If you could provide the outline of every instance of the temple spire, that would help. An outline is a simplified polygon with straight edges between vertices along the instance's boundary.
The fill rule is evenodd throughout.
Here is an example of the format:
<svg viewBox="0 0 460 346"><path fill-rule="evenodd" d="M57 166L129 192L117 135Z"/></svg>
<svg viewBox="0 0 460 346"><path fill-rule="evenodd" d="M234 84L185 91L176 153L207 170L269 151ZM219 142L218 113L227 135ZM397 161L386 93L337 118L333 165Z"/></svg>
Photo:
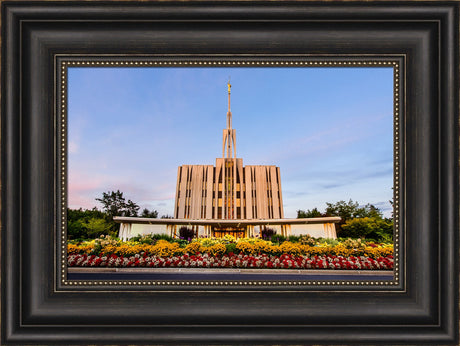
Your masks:
<svg viewBox="0 0 460 346"><path fill-rule="evenodd" d="M230 78L227 83L228 91L228 100L227 123L227 128L223 130L223 148L222 150L223 154L223 158L232 158L232 156L236 159L236 146L235 142L236 138L236 134L234 129L232 129L232 115L230 105L231 89Z"/></svg>
<svg viewBox="0 0 460 346"><path fill-rule="evenodd" d="M232 127L232 119L231 106L230 108L231 102L231 90L230 77L229 80L227 84L228 88L228 104L227 121L227 129L231 129Z"/></svg>

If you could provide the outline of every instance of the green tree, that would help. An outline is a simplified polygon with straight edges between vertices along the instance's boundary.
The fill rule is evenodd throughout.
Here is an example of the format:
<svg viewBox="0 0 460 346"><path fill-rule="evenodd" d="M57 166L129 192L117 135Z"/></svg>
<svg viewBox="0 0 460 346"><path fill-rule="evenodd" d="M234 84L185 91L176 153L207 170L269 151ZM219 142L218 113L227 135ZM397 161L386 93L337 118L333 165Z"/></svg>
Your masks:
<svg viewBox="0 0 460 346"><path fill-rule="evenodd" d="M87 238L86 229L83 225L83 221L81 220L69 220L68 218L67 225L67 238L70 239L83 239Z"/></svg>
<svg viewBox="0 0 460 346"><path fill-rule="evenodd" d="M366 217L362 218L358 218L347 220L342 226L341 237L360 238L372 239L379 242L391 242L393 239L393 223L391 219L386 219L371 217Z"/></svg>
<svg viewBox="0 0 460 346"><path fill-rule="evenodd" d="M138 216L138 211L140 207L135 203L130 200L126 201L124 197L123 198L123 193L118 190L116 192L112 191L107 192L103 192L102 198L95 198L103 205L103 209L110 217L117 216Z"/></svg>
<svg viewBox="0 0 460 346"><path fill-rule="evenodd" d="M135 203L130 200L129 199L124 210L122 210L122 216L124 213L124 216L138 216L138 211L140 207Z"/></svg>
<svg viewBox="0 0 460 346"><path fill-rule="evenodd" d="M319 217L323 216L321 212L315 207L314 209L305 211L303 210L297 210L297 218L310 218Z"/></svg>
<svg viewBox="0 0 460 346"><path fill-rule="evenodd" d="M95 220L100 220L99 225L106 224L106 234L117 235L117 229L116 225L107 214L95 208L90 210L78 209L73 209L67 208L67 236L69 240L82 239L89 239L97 237L97 232L98 228L96 227L97 223Z"/></svg>
<svg viewBox="0 0 460 346"><path fill-rule="evenodd" d="M96 238L102 235L102 234L106 234L110 233L112 224L108 223L104 218L91 218L85 222L82 222L83 227L85 227L87 231L89 238Z"/></svg>
<svg viewBox="0 0 460 346"><path fill-rule="evenodd" d="M344 200L334 203L326 203L327 206L326 211L326 215L331 216L339 216L342 218L342 222L355 218L362 218L366 217L379 218L381 219L383 216L380 210L372 204L368 204L362 207L360 207L358 202L354 202L350 199L348 202L342 201Z"/></svg>
<svg viewBox="0 0 460 346"><path fill-rule="evenodd" d="M342 220L336 224L336 230L339 237L370 237L373 239L388 239L392 238L393 226L391 219L384 219L382 213L378 208L371 204L367 204L362 206L350 199L348 202L342 200L335 203L326 203L327 207L325 213L321 214L317 208L305 211L299 210L297 218L306 217L333 216L339 216ZM343 227L351 220L362 220L355 222L345 230ZM361 219L367 219L364 221Z"/></svg>
<svg viewBox="0 0 460 346"><path fill-rule="evenodd" d="M144 208L141 214L141 217L150 218L157 218L158 216L158 211L154 210L150 211L146 208Z"/></svg>
<svg viewBox="0 0 460 346"><path fill-rule="evenodd" d="M383 218L383 214L382 213L378 208L371 204L368 204L361 208L360 209L360 213L362 216L360 217L367 217L381 219Z"/></svg>

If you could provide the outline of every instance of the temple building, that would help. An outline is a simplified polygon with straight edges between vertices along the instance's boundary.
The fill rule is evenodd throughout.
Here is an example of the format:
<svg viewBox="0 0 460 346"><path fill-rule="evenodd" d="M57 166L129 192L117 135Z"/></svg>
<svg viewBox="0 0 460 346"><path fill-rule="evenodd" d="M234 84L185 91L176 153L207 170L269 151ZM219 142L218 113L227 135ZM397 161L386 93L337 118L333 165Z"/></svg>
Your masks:
<svg viewBox="0 0 460 346"><path fill-rule="evenodd" d="M227 128L223 130L222 151L222 157L216 159L216 165L182 165L178 169L175 205L175 217L186 219L279 219L284 217L280 173L280 167L255 165L243 166L243 160L236 157L236 131L232 127L232 115L230 107L231 85L228 83L228 99Z"/></svg>
<svg viewBox="0 0 460 346"><path fill-rule="evenodd" d="M174 212L174 219L161 219L130 217L114 217L114 221L120 223L119 238L125 240L139 234L164 233L174 236L178 236L178 228L184 226L192 228L197 236L220 237L229 234L239 237L258 237L264 228L274 229L277 233L285 236L307 234L315 237L336 238L335 223L340 222L340 217L327 217L296 219L284 219L280 168L273 165L251 165L243 166L243 159L236 156L236 130L232 128L231 95L231 86L228 82L228 108L226 120L226 127L223 131L222 148L222 158L216 158L216 165L183 165L178 167Z"/></svg>

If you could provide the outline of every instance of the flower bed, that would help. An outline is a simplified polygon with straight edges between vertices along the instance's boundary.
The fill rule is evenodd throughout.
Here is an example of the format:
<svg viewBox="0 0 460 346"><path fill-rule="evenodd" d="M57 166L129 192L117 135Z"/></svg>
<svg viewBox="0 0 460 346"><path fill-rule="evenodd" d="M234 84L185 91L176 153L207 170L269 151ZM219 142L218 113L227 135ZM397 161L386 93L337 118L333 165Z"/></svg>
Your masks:
<svg viewBox="0 0 460 346"><path fill-rule="evenodd" d="M347 269L393 269L393 245L368 243L359 240L348 239L341 242L334 240L316 240L310 237L299 237L279 243L255 238L236 239L230 236L226 236L222 238L199 238L189 242L184 240L172 239L167 240L163 239L141 238L136 241L123 242L116 239L102 237L97 239L76 244L68 243L68 266L144 267L182 267L245 268L287 268L312 269L316 268Z"/></svg>
<svg viewBox="0 0 460 346"><path fill-rule="evenodd" d="M171 268L225 268L298 269L326 269L349 270L393 270L393 256L381 257L374 259L362 256L356 257L346 257L333 255L317 256L300 256L285 254L280 256L263 254L257 255L232 254L224 255L213 255L206 253L202 254L190 255L186 254L178 256L166 257L161 256L137 255L127 257L119 256L113 254L106 256L99 256L73 253L68 255L68 267L136 267Z"/></svg>
<svg viewBox="0 0 460 346"><path fill-rule="evenodd" d="M284 254L313 256L334 255L347 257L354 256L362 256L374 258L385 257L389 255L393 255L393 244L383 244L365 243L357 241L352 241L336 242L334 245L326 242L318 242L314 244L303 244L299 242L284 241L280 244L275 244L271 242L255 238L247 238L232 240L221 238L205 238L182 243L163 240L157 240L154 244L135 242L131 241L123 242L113 239L98 239L91 241L78 244L68 244L68 253L72 253L93 255L107 255L114 254L120 256L127 256L145 253L152 255L163 256L175 256L187 254L208 253L212 255L219 255L233 253L241 253L249 255L265 254L270 255L280 255Z"/></svg>

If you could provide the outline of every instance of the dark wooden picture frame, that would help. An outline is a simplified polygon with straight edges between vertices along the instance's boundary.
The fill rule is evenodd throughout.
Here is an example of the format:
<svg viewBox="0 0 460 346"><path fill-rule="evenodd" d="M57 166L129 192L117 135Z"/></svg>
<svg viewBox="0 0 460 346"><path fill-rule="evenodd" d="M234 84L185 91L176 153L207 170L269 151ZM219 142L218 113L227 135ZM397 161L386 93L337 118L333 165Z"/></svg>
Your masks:
<svg viewBox="0 0 460 346"><path fill-rule="evenodd" d="M3 1L2 6L2 106L1 131L2 237L2 344L305 344L458 344L458 310L459 150L458 47L459 3L454 1L424 2L282 2L27 2ZM398 153L400 187L395 192L399 207L395 211L400 219L400 243L404 264L401 268L401 280L393 287L336 287L335 282L307 286L289 282L273 285L215 285L197 281L173 285L163 282L151 287L129 282L116 285L104 281L89 288L85 285L62 285L60 268L66 260L58 256L59 237L66 221L61 209L66 194L61 182L67 171L61 164L61 129L57 115L62 105L57 97L56 60L65 55L138 58L145 56L167 59L275 59L279 61L305 57L400 57L405 72L401 79L402 94L400 127L396 132L400 145Z"/></svg>

